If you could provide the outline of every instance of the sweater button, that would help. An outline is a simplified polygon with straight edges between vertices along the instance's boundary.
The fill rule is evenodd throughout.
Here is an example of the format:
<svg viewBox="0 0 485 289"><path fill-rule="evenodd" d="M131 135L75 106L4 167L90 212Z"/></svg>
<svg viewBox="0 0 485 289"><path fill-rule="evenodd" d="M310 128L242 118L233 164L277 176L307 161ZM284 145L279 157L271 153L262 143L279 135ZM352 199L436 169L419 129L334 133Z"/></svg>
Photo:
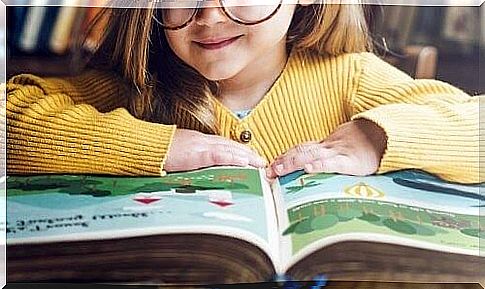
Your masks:
<svg viewBox="0 0 485 289"><path fill-rule="evenodd" d="M252 135L250 131L249 130L246 130L242 131L239 138L241 142L246 143L250 142L252 138Z"/></svg>

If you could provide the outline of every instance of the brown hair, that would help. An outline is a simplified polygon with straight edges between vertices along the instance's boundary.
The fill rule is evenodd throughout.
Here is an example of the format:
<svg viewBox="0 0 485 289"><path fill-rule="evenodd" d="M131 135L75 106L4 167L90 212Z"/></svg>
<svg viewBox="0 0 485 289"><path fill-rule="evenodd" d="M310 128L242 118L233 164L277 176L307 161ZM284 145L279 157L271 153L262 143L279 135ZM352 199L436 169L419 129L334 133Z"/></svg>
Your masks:
<svg viewBox="0 0 485 289"><path fill-rule="evenodd" d="M188 128L214 134L218 131L212 109L209 93L217 94L217 83L207 80L195 70L184 63L171 51L164 35L163 30L154 18L156 17L155 9L151 8L118 9L114 8L105 8L95 20L93 26L103 17L109 17L108 28L98 49L87 66L113 69L131 83L135 89L131 100L129 110L136 117L149 121L176 125L181 128ZM322 55L338 55L344 53L360 52L372 50L372 42L368 32L363 5L316 4L307 6L297 6L287 36L288 48L307 51Z"/></svg>

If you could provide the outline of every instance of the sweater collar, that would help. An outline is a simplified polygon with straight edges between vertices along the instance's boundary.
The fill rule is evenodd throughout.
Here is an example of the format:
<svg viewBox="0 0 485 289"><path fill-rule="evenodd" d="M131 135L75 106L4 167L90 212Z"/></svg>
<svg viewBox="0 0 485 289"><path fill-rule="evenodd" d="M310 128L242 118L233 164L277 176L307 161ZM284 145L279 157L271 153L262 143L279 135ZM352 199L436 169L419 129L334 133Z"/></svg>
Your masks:
<svg viewBox="0 0 485 289"><path fill-rule="evenodd" d="M231 110L222 103L222 102L210 93L210 97L213 101L215 110L222 110L226 114L230 115L233 120L237 122L243 122L247 121L252 118L253 115L258 113L260 110L264 110L264 107L275 98L284 97L284 95L281 95L281 87L285 87L291 79L295 77L294 75L290 76L295 69L294 69L297 64L302 64L302 53L292 50L289 54L287 61L282 71L276 80L273 84L268 91L258 103L245 118L241 119Z"/></svg>

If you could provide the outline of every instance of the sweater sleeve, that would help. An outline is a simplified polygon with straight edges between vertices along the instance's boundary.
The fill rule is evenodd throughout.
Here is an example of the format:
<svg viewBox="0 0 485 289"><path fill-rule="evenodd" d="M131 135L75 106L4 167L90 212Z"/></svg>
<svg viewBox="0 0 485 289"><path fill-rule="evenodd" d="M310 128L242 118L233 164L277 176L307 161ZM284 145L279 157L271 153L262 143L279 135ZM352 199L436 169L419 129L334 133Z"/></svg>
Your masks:
<svg viewBox="0 0 485 289"><path fill-rule="evenodd" d="M89 71L79 76L64 78L42 78L27 74L14 77L7 82L7 101L6 108L7 130L7 173L13 174L56 173L72 173L130 175L163 175L163 165L173 137L175 126L152 123L139 120L134 117L124 108L128 102L130 88L119 78L108 72Z"/></svg>
<svg viewBox="0 0 485 289"><path fill-rule="evenodd" d="M473 97L447 83L435 80L416 80L371 53L363 53L359 55L356 83L350 102L352 119L364 118L372 121L384 129L387 135L387 148L382 158L378 174L396 170L413 168L427 171L449 181L464 183L476 183L485 181L479 176L479 101L484 97L477 96Z"/></svg>

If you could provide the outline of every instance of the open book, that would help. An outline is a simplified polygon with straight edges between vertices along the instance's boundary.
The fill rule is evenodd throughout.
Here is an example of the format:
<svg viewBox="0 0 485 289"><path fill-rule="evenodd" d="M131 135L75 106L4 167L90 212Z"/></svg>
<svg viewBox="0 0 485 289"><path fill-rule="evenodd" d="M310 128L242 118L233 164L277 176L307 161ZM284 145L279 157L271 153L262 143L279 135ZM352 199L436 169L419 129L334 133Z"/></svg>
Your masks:
<svg viewBox="0 0 485 289"><path fill-rule="evenodd" d="M137 282L203 284L270 281L276 274L284 274L296 280L311 280L314 276L323 274L334 280L443 281L476 281L482 274L480 267L485 268L479 249L485 249L485 221L483 209L485 197L479 193L482 186L446 183L426 173L418 171L402 171L379 176L359 177L330 174L305 174L297 172L270 183L265 179L263 171L250 168L219 167L190 172L170 174L164 177L123 177L56 175L7 177L7 255L8 281Z"/></svg>

